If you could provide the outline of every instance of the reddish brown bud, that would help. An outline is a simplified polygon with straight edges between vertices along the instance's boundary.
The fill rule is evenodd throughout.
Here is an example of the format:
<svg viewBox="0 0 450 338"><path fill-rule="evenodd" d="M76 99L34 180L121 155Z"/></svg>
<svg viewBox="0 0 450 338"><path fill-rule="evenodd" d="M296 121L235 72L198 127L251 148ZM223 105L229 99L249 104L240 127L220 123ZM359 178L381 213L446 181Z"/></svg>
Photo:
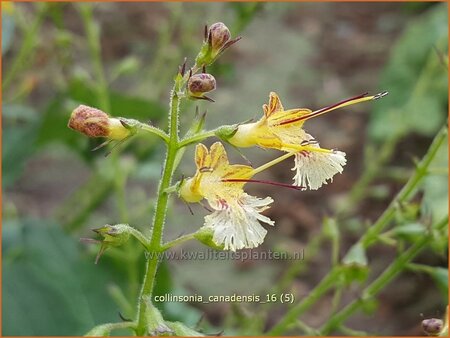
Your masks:
<svg viewBox="0 0 450 338"><path fill-rule="evenodd" d="M80 104L72 113L68 123L68 127L77 131L89 137L104 137L116 140L121 140L130 135L132 129L124 124L125 119L111 118L104 112L98 109Z"/></svg>
<svg viewBox="0 0 450 338"><path fill-rule="evenodd" d="M430 336L438 336L442 330L443 328L443 322L441 319L431 318L430 319L426 319L422 321L422 328L425 333Z"/></svg>
<svg viewBox="0 0 450 338"><path fill-rule="evenodd" d="M83 105L80 105L73 111L69 120L68 127L75 130L80 132L90 137L109 137L109 116L104 112L95 108Z"/></svg>
<svg viewBox="0 0 450 338"><path fill-rule="evenodd" d="M229 30L227 26L223 23L221 21L210 26L209 31L209 42L211 45L213 52L213 54L219 53L220 51L230 39L231 35Z"/></svg>
<svg viewBox="0 0 450 338"><path fill-rule="evenodd" d="M202 97L206 93L215 90L216 86L216 81L214 77L210 74L206 73L202 73L200 74L196 74L190 77L188 81L188 89L191 96L196 97Z"/></svg>
<svg viewBox="0 0 450 338"><path fill-rule="evenodd" d="M213 63L225 50L235 43L240 40L240 37L231 40L231 35L229 30L225 24L221 22L217 22L212 25L208 28L205 27L205 40L201 49L199 53L196 58L196 65L199 66L209 65Z"/></svg>

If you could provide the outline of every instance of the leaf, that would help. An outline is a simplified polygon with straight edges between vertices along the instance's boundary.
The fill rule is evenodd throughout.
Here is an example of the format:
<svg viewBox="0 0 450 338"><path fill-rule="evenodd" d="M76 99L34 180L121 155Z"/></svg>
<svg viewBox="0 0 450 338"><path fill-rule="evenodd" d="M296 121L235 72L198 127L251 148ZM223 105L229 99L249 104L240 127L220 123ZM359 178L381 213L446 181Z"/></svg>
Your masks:
<svg viewBox="0 0 450 338"><path fill-rule="evenodd" d="M448 215L448 157L448 140L441 145L441 146L431 164L430 162L429 172L425 178L422 187L424 193L422 203L422 214L427 215L431 215L432 221L435 224Z"/></svg>
<svg viewBox="0 0 450 338"><path fill-rule="evenodd" d="M22 225L21 236L15 236L16 243L9 243L7 250L3 249L3 282L2 286L3 300L3 335L26 335L30 336L69 335L80 335L86 332L98 323L109 322L118 318L118 309L107 293L107 284L111 282L124 286L124 274L119 272L113 265L102 264L94 265L92 260L80 254L78 240L63 233L60 227L40 221L27 221ZM6 223L3 230L11 226Z"/></svg>
<svg viewBox="0 0 450 338"><path fill-rule="evenodd" d="M421 264L409 264L408 267L411 270L417 272L423 272L429 274L435 282L437 286L442 293L446 300L448 297L448 281L449 273L447 268L437 267L430 266Z"/></svg>
<svg viewBox="0 0 450 338"><path fill-rule="evenodd" d="M112 116L118 116L128 118L133 118L145 122L151 119L158 120L167 114L167 109L156 102L115 92L110 92L111 110L108 114ZM99 106L97 96L92 94L95 90L86 80L76 79L69 84L69 89L68 94L71 99L90 106L97 107Z"/></svg>
<svg viewBox="0 0 450 338"><path fill-rule="evenodd" d="M446 299L448 299L448 282L449 274L448 269L439 267L432 267L434 268L430 269L429 273L435 282L445 298Z"/></svg>
<svg viewBox="0 0 450 338"><path fill-rule="evenodd" d="M35 141L39 125L36 113L32 108L22 105L5 105L2 106L3 134L2 140L3 144L2 161L3 178L4 186L11 186L21 174L26 161L33 153L35 149Z"/></svg>
<svg viewBox="0 0 450 338"><path fill-rule="evenodd" d="M377 102L371 116L369 131L371 138L375 141L380 141L386 138L394 138L410 132L415 132L429 136L433 135L445 120L447 113L447 97L448 89L446 68L441 62L437 49L447 56L447 4L433 6L418 19L410 23L393 49L391 56L382 76L380 87L391 92L388 96Z"/></svg>
<svg viewBox="0 0 450 338"><path fill-rule="evenodd" d="M392 230L394 235L397 237L405 239L414 240L427 234L427 230L425 226L423 224L417 223L409 223L407 224L401 225L396 227Z"/></svg>

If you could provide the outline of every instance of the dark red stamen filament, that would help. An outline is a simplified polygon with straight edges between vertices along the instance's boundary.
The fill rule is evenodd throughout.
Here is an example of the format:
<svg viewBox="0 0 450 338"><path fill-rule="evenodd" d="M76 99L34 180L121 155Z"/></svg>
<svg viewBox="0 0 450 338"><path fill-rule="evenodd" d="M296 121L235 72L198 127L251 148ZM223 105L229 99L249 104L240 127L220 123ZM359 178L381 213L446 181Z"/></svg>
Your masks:
<svg viewBox="0 0 450 338"><path fill-rule="evenodd" d="M341 101L335 104L325 107L314 112L310 114L302 116L298 118L285 121L282 122L277 125L283 125L292 123L311 118L322 113L327 110L331 109L340 105L348 102L354 100L366 97L368 94L366 91L366 93L347 99Z"/></svg>
<svg viewBox="0 0 450 338"><path fill-rule="evenodd" d="M222 182L235 182L254 183L258 183L271 185L283 187L298 190L303 190L306 188L304 187L294 186L292 185L274 182L262 180L244 179L222 179Z"/></svg>

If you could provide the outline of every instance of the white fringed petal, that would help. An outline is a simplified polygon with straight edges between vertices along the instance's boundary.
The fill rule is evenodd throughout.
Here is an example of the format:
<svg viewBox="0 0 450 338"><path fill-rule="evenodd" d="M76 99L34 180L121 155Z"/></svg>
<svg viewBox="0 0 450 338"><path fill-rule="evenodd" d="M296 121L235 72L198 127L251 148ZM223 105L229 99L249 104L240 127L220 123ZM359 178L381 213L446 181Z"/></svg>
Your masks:
<svg viewBox="0 0 450 338"><path fill-rule="evenodd" d="M332 181L333 176L338 173L342 173L343 167L346 163L345 153L340 151L333 151L332 153L304 151L295 155L295 165L293 169L296 173L293 179L296 186L300 186L307 187L312 190L316 190L324 184L327 184L327 180Z"/></svg>
<svg viewBox="0 0 450 338"><path fill-rule="evenodd" d="M269 197L262 199L244 193L238 200L227 203L219 202L210 203L211 207L216 210L205 218L205 227L211 227L214 233L213 238L214 242L219 245L224 245L224 249L234 251L245 248L253 248L259 246L264 240L267 230L262 227L261 222L274 225L274 222L269 218L261 214L274 200Z"/></svg>

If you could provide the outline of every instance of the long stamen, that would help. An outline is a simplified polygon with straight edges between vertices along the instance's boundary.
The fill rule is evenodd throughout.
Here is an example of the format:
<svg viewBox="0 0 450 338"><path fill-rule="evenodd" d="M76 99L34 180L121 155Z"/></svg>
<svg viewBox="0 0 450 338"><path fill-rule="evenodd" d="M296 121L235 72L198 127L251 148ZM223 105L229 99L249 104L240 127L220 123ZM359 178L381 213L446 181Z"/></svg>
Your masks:
<svg viewBox="0 0 450 338"><path fill-rule="evenodd" d="M295 155L296 152L290 152L275 159L261 166L254 169L249 173L249 177L251 177L269 168L274 165L279 163L288 158L294 155Z"/></svg>
<svg viewBox="0 0 450 338"><path fill-rule="evenodd" d="M329 112L340 108L359 103L372 100L376 100L381 98L387 95L388 93L386 90L375 95L370 96L366 93L344 100L332 105L322 108L311 113L297 118L281 122L279 125L283 125L293 123L300 121L309 119Z"/></svg>
<svg viewBox="0 0 450 338"><path fill-rule="evenodd" d="M248 179L237 179L230 178L232 179L222 179L222 182L236 182L255 183L265 184L283 187L292 189L297 190L304 190L305 188L306 187L293 186L293 185L275 182L262 180Z"/></svg>

